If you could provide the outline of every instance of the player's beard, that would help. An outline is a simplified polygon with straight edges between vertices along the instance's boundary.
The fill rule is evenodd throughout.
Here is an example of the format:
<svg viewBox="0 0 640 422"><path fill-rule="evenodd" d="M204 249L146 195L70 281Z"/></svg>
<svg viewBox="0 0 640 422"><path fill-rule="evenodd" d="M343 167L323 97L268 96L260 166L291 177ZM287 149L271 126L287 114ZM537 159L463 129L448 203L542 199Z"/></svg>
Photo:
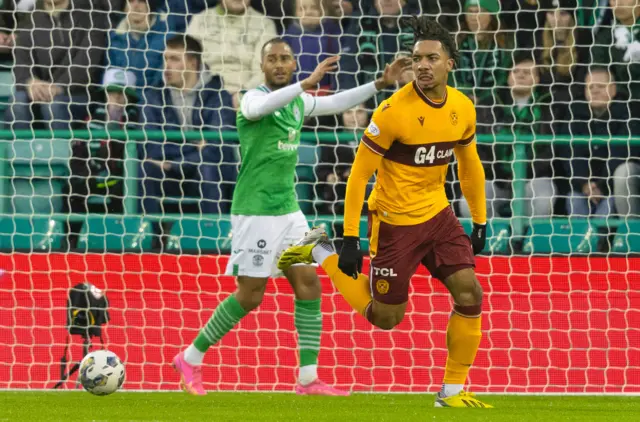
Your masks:
<svg viewBox="0 0 640 422"><path fill-rule="evenodd" d="M268 83L271 89L279 89L287 86L290 85L293 78L293 75L289 75L284 82L277 81L275 77L269 78Z"/></svg>

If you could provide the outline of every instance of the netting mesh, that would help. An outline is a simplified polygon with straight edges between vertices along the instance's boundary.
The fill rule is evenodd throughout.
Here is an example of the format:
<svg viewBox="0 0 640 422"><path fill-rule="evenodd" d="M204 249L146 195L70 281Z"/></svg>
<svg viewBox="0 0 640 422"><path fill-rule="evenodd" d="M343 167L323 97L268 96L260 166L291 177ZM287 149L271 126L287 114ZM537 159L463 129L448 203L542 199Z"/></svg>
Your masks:
<svg viewBox="0 0 640 422"><path fill-rule="evenodd" d="M640 219L640 8L635 1L551 0L356 1L182 0L153 1L18 0L0 5L0 103L5 115L0 151L0 388L51 388L60 378L60 359L67 343L66 298L70 287L86 280L106 292L111 318L104 331L103 344L125 360L128 389L175 389L178 381L170 366L172 357L192 341L215 307L235 289L234 278L223 275L232 246L231 206L241 161L235 117L243 95L266 81L260 66L264 42L280 36L290 45L298 63L293 82L306 79L324 58L340 54L339 71L328 73L311 93L322 97L374 81L395 58L410 54L414 38L403 17L427 13L454 34L459 56L448 83L473 99L477 113L478 150L487 176L488 243L476 269L485 292L485 335L470 380L473 391L546 392L640 392L640 296ZM324 321L319 371L324 381L357 390L432 391L441 381L446 354L445 331L451 304L446 289L422 269L414 277L406 320L391 333L374 330L351 310L326 277L322 279ZM291 390L298 365L291 289L283 278L269 283L263 303L211 350L205 361L205 387L222 390ZM297 200L310 225L323 225L331 237L342 238L345 189L356 147L374 109L397 89L390 87L338 115L304 119L295 174ZM447 195L468 233L471 229L470 210L461 194L454 162L446 180ZM72 338L68 359L79 362L83 344ZM406 70L397 87L413 81L413 71ZM361 236L366 247L366 217L363 213ZM76 388L74 377L63 387Z"/></svg>

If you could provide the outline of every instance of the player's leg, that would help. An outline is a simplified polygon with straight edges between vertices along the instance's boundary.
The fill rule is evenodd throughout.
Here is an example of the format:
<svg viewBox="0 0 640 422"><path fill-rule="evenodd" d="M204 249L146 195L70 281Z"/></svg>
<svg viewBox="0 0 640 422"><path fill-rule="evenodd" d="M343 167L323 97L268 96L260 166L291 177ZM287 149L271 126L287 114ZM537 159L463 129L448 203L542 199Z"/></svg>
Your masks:
<svg viewBox="0 0 640 422"><path fill-rule="evenodd" d="M300 264L289 267L284 273L291 285L295 295L294 322L298 334L299 362L300 367L296 392L300 394L325 395L349 395L348 392L338 390L319 380L317 370L322 328L321 297L322 289L315 265ZM289 215L291 226L284 241L283 249L298 241L310 231L305 216L300 212Z"/></svg>
<svg viewBox="0 0 640 422"><path fill-rule="evenodd" d="M447 328L447 344L448 354L442 388L436 400L435 407L491 407L463 390L469 370L474 361L481 339L481 311L483 292L474 272L475 262L470 241L450 207L447 208L430 220L430 227L434 228L431 237L431 247L422 262L434 277L444 282L453 297L454 305Z"/></svg>
<svg viewBox="0 0 640 422"><path fill-rule="evenodd" d="M181 376L181 385L186 392L198 395L206 394L202 384L200 367L207 350L216 343L228 332L249 312L257 307L261 302L276 253L275 246L282 241L286 228L276 217L232 216L232 254L227 264L226 275L237 276L237 287L235 292L220 303L209 320L189 347L174 358L174 366Z"/></svg>
<svg viewBox="0 0 640 422"><path fill-rule="evenodd" d="M282 268L287 268L294 263L316 262L321 265L337 289L356 312L362 315L372 323L382 329L391 329L402 321L406 307L409 280L415 271L422 256L420 249L420 231L415 230L414 226L395 227L381 222L374 213L370 218L370 249L372 256L371 278L361 273L356 281L338 270L338 257L328 239L324 238L302 240L300 245L289 248L281 257L278 265Z"/></svg>
<svg viewBox="0 0 640 422"><path fill-rule="evenodd" d="M206 394L202 384L201 372L200 368L205 354L209 348L219 342L221 338L234 328L240 320L252 310L259 306L262 300L268 278L257 278L241 276L237 278L237 290L217 306L209 320L192 343L186 350L175 357L173 362L174 366L181 376L181 386L183 390L191 394L198 395Z"/></svg>
<svg viewBox="0 0 640 422"><path fill-rule="evenodd" d="M316 262L320 264L327 274L336 288L352 308L374 325L382 329L388 330L394 327L402 321L406 307L406 303L396 304L391 305L376 301L372 296L370 277L364 274L359 274L357 281L338 270L338 255L331 244L323 242L313 245L306 249L307 257L303 258L307 262ZM286 267L286 260L301 258L300 250L291 248L281 258L280 265Z"/></svg>
<svg viewBox="0 0 640 422"><path fill-rule="evenodd" d="M464 268L444 278L444 284L451 293L454 303L453 311L450 316L447 328L447 343L448 355L446 363L442 389L440 395L444 397L456 396L462 392L470 369L475 359L480 343L482 335L481 328L481 319L483 291L477 279L473 268Z"/></svg>

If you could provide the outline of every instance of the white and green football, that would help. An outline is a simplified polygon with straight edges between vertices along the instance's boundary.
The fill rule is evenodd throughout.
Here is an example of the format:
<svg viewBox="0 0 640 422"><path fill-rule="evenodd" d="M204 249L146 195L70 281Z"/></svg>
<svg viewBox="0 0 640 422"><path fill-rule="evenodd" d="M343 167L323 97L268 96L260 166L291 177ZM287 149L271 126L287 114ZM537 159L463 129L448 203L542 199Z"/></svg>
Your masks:
<svg viewBox="0 0 640 422"><path fill-rule="evenodd" d="M90 353L85 356L80 365L79 374L79 380L85 390L95 395L108 395L113 393L121 387L125 378L125 370L124 365L115 353L107 350L99 350Z"/></svg>

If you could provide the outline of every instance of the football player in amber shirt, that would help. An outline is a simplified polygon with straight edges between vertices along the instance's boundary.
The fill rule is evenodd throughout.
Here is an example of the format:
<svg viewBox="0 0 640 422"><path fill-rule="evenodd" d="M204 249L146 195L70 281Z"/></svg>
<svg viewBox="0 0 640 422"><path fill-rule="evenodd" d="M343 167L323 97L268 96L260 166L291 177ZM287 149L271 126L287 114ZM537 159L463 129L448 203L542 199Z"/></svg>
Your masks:
<svg viewBox="0 0 640 422"><path fill-rule="evenodd" d="M475 254L484 249L486 219L485 176L476 148L475 132L476 116L474 105L464 94L447 85L448 73L453 69L457 53L455 42L446 29L425 17L413 17L414 43L412 58L415 80L403 87L377 109L361 141L347 185L345 208L343 248L339 256L335 254L322 229L314 229L300 243L284 252L278 265L283 270L296 263L319 262L350 305L373 324L383 329L391 329L402 321L407 305L410 280L420 264L424 265L434 278L441 280L453 296L454 305L447 329L448 352L442 389L436 398L435 407L462 407L485 408L490 407L462 389L475 357L481 340L481 310L483 291L475 275ZM444 187L448 164L454 156L458 159L461 188L469 204L474 224L471 241L464 232L460 223L453 213L446 196ZM369 231L371 266L369 276L361 274L362 258L359 246L359 223L367 181L377 171L375 188L369 198Z"/></svg>

